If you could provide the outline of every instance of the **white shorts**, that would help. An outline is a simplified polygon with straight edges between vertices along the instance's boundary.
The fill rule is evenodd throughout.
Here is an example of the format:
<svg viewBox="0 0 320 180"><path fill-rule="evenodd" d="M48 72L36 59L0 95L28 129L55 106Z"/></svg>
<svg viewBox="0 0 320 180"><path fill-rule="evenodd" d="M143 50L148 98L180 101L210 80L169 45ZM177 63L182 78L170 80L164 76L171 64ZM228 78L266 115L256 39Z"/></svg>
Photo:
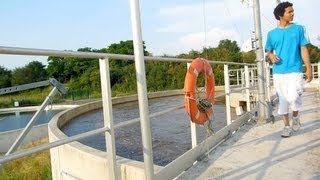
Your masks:
<svg viewBox="0 0 320 180"><path fill-rule="evenodd" d="M274 81L274 86L278 95L279 99L279 105L278 114L282 115L287 114L288 114L289 110L289 104L290 106L292 111L298 111L301 109L302 105L303 81L304 83L303 77L303 73L290 73L288 74L275 74L273 75Z"/></svg>

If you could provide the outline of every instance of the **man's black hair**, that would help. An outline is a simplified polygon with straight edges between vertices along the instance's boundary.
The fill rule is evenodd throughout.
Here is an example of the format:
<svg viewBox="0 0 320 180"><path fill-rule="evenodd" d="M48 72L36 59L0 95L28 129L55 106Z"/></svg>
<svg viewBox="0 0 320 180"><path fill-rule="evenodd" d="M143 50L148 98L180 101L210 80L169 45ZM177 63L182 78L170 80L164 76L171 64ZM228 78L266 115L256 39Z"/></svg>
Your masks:
<svg viewBox="0 0 320 180"><path fill-rule="evenodd" d="M288 7L292 7L293 5L293 4L287 1L288 2L282 2L278 4L276 8L275 8L273 13L274 13L275 18L278 20L280 20L280 16L283 16L286 8Z"/></svg>

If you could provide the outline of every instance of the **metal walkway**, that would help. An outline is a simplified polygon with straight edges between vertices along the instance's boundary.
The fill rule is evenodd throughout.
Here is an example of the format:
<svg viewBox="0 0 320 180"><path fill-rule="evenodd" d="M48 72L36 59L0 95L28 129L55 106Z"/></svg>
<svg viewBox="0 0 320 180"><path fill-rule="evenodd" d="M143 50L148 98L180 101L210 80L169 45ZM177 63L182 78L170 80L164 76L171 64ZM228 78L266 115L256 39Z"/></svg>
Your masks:
<svg viewBox="0 0 320 180"><path fill-rule="evenodd" d="M307 179L311 180L320 179L320 95L318 90L312 90L307 88L303 96L303 110L299 112L302 125L301 129L289 138L282 138L281 134L283 126L282 118L278 116L275 117L275 122L266 124L260 126L253 122L249 122L237 131L235 135L223 143L209 154L207 158L197 163L176 179L260 179ZM277 106L275 107L272 113L276 115Z"/></svg>

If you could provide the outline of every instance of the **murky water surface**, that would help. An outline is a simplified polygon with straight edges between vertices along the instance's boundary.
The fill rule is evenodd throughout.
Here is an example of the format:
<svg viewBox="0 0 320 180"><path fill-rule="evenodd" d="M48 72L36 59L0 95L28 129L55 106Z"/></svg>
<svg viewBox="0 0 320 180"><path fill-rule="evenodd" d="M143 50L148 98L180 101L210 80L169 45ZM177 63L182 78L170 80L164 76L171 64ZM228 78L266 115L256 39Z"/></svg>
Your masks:
<svg viewBox="0 0 320 180"><path fill-rule="evenodd" d="M153 154L155 164L164 166L169 163L191 148L190 120L184 108L179 110L161 115L151 119ZM143 156L141 134L140 123L138 123L129 127L121 128L115 130L116 142L116 149L117 155L128 158L140 161L143 161ZM92 111L74 119L65 125L62 129L63 132L69 136L103 127L103 120L102 109L98 110ZM113 112L114 124L121 122L130 120L139 117L138 103L136 102L122 104L113 106ZM165 110L171 108L183 105L183 96L174 96L176 97L156 98L158 99L149 100L149 109L150 113L153 113ZM212 121L213 129L217 131L227 125L224 105L214 105L214 116ZM84 144L103 151L106 150L104 135L101 134L79 141ZM200 125L197 126L198 134L198 142L200 142L206 137L206 130L204 126Z"/></svg>

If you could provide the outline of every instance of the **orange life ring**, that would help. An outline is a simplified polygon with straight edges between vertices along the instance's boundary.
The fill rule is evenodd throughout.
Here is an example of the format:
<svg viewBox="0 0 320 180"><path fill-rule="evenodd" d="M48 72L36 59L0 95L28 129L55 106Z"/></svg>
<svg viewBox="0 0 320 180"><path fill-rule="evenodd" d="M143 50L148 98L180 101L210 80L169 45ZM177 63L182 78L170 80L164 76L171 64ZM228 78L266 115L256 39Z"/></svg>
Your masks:
<svg viewBox="0 0 320 180"><path fill-rule="evenodd" d="M197 105L196 98L196 90L197 78L200 73L203 73L206 79L205 91L207 100L212 104L214 103L215 92L215 88L214 73L213 75L212 69L209 63L205 59L199 58L195 58L192 62L187 72L185 79L184 87L185 101L184 99L185 108L187 112L191 119L191 121L197 124L202 124L207 121L212 114L213 112L212 108L210 108L205 112L201 112L198 107Z"/></svg>

